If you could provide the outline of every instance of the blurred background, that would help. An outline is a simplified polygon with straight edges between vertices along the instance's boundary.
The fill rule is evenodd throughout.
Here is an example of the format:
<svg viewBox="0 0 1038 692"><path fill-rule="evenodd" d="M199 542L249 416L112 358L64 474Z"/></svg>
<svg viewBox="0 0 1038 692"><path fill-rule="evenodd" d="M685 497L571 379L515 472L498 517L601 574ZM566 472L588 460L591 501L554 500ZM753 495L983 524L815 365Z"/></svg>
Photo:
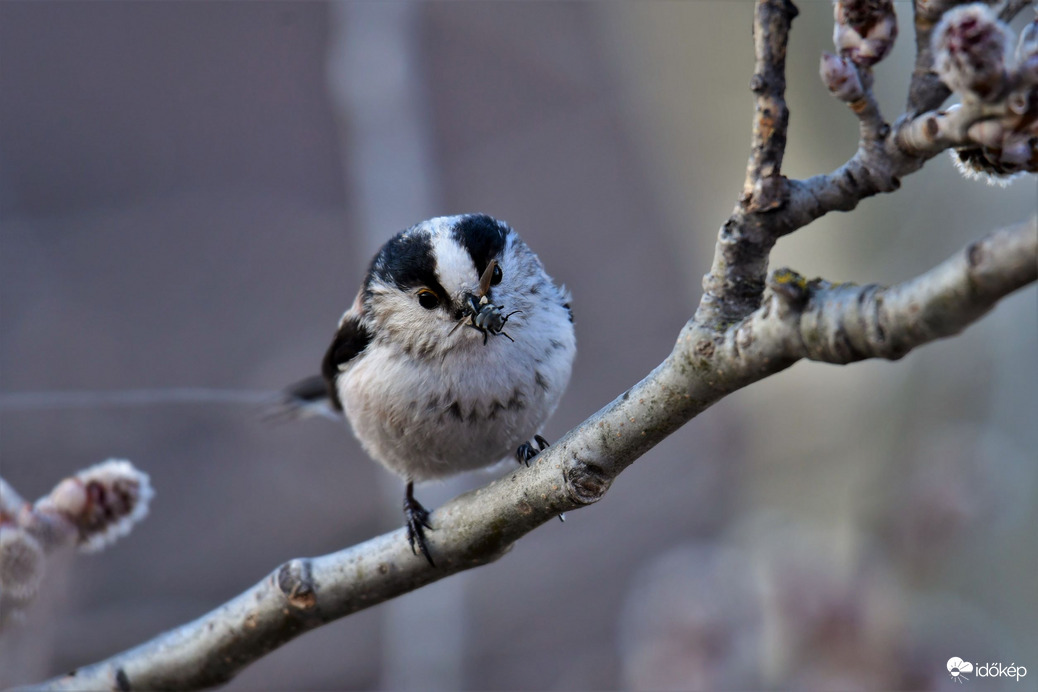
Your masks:
<svg viewBox="0 0 1038 692"><path fill-rule="evenodd" d="M574 296L579 352L570 388L545 433L554 440L634 383L665 357L697 303L717 232L741 191L751 117L751 1L678 3L1 3L0 21L0 472L24 497L37 498L68 474L109 457L126 457L150 475L157 490L150 517L113 549L69 562L24 617L0 635L0 686L35 681L105 657L213 609L292 557L331 552L400 526L401 483L364 456L346 428L321 419L271 425L257 400L313 372L375 249L395 231L434 215L481 211L509 221ZM720 402L625 471L602 502L535 531L499 561L309 633L242 672L229 689L950 688L947 659L1023 665L1038 677L1038 521L1036 291L1015 294L960 337L918 349L902 360L836 367L806 362ZM965 181L943 155L890 194L818 222L779 243L772 262L836 281L891 283L917 275L993 228L1020 220L1037 207L1034 177L1001 189ZM788 59L791 118L785 173L801 178L838 167L856 148L857 122L816 77L819 53L831 47L831 5L801 1ZM897 51L877 68L878 95L890 120L901 111L912 58L911 7L898 2L902 34ZM427 507L491 479L486 473L419 489Z"/></svg>

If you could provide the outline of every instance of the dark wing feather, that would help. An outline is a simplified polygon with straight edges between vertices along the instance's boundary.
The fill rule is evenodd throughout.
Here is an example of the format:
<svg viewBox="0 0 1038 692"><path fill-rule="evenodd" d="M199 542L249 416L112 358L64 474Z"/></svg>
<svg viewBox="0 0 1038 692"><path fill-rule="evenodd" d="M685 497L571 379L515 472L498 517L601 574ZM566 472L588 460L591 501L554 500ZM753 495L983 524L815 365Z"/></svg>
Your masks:
<svg viewBox="0 0 1038 692"><path fill-rule="evenodd" d="M339 418L341 411L334 408L325 378L321 375L315 375L300 381L284 389L280 401L276 404L266 413L265 418L270 421L282 421L303 418L317 415L332 418Z"/></svg>
<svg viewBox="0 0 1038 692"><path fill-rule="evenodd" d="M364 350L371 341L372 336L363 321L359 313L350 311L345 315L322 361L322 376L326 389L326 395L330 400L332 407L337 410L342 411L342 405L335 387L335 381L342 367Z"/></svg>

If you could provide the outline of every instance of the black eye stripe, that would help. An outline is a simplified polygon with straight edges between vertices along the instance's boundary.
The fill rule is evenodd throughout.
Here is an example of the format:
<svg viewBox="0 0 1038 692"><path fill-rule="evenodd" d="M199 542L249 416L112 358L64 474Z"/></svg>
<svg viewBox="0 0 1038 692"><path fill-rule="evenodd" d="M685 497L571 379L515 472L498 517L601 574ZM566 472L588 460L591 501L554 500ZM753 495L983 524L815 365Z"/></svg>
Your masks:
<svg viewBox="0 0 1038 692"><path fill-rule="evenodd" d="M425 287L434 292L442 304L449 302L446 291L440 283L436 274L436 263L429 232L412 227L395 235L378 252L372 262L369 274L370 278L365 290L368 297L371 292L371 281L377 279L385 283L392 283L405 292L420 287Z"/></svg>
<svg viewBox="0 0 1038 692"><path fill-rule="evenodd" d="M511 230L507 225L485 214L474 214L461 217L452 230L452 234L456 241L464 247L470 256L475 266L477 276L482 276L491 259L498 257L505 247L507 235Z"/></svg>

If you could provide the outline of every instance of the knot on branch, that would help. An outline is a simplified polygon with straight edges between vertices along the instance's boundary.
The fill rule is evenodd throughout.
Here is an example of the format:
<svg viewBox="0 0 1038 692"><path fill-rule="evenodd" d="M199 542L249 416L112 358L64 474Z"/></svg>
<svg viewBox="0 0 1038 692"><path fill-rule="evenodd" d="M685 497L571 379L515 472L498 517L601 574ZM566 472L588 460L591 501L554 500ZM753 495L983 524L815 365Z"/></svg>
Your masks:
<svg viewBox="0 0 1038 692"><path fill-rule="evenodd" d="M756 213L774 211L780 209L786 205L789 197L789 192L786 184L787 180L782 174L774 174L762 177L754 181L752 190L743 198L744 207L748 213Z"/></svg>
<svg viewBox="0 0 1038 692"><path fill-rule="evenodd" d="M601 499L610 487L612 480L603 468L593 463L582 462L578 459L573 465L564 472L564 476L568 493L571 499L581 505L586 505L594 503Z"/></svg>
<svg viewBox="0 0 1038 692"><path fill-rule="evenodd" d="M292 606L300 610L310 610L316 606L316 594L309 560L296 559L284 564L278 571L276 577L277 586Z"/></svg>
<svg viewBox="0 0 1038 692"><path fill-rule="evenodd" d="M789 268L782 268L774 271L769 278L768 287L772 293L788 306L798 308L806 304L810 296L810 285L806 278Z"/></svg>

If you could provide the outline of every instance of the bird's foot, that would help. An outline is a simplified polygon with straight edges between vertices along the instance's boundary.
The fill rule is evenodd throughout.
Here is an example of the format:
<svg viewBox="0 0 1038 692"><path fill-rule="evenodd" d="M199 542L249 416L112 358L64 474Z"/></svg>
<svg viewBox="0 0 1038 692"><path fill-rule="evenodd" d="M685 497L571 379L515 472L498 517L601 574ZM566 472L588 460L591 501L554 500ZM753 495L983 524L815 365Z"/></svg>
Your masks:
<svg viewBox="0 0 1038 692"><path fill-rule="evenodd" d="M549 444L545 438L538 434L536 434L533 441L537 446L528 442L521 443L516 452L516 459L528 467L530 461L542 451L548 448Z"/></svg>
<svg viewBox="0 0 1038 692"><path fill-rule="evenodd" d="M516 455L517 460L529 467L529 462L541 452L550 446L547 440L542 435L536 434L533 441L537 445L535 446L529 442L525 442L520 445L517 450ZM558 514L560 521L565 522L565 513Z"/></svg>
<svg viewBox="0 0 1038 692"><path fill-rule="evenodd" d="M413 554L417 555L419 550L432 567L436 567L428 549L425 538L425 529L434 529L429 522L429 513L413 495L413 482L408 482L403 507L407 531L406 536Z"/></svg>

